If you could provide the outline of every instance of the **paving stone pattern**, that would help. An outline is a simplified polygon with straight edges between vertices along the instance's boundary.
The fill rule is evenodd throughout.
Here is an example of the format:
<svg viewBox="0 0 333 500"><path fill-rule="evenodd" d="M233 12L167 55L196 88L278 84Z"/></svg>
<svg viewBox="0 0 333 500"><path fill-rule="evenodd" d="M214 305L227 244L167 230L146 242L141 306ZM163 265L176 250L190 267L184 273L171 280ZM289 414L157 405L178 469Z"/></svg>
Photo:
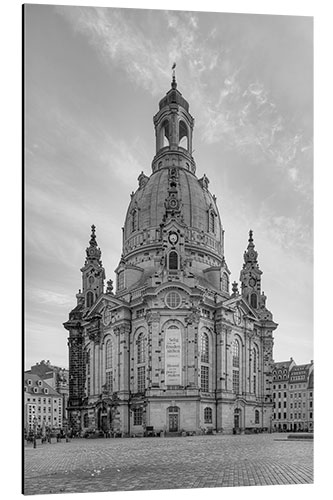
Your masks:
<svg viewBox="0 0 333 500"><path fill-rule="evenodd" d="M186 437L114 439L73 439L70 443L42 444L35 449L30 445L25 447L24 470L24 494L31 494L144 490L222 487L261 485L300 484L313 483L313 442L309 440L288 440L285 434L226 436L221 435Z"/></svg>

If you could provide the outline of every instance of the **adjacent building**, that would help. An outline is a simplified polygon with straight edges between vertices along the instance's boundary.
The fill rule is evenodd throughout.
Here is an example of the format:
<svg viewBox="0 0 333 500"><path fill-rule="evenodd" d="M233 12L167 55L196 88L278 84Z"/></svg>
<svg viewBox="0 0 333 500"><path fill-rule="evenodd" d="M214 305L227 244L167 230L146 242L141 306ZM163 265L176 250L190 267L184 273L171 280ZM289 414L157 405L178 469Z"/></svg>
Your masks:
<svg viewBox="0 0 333 500"><path fill-rule="evenodd" d="M28 371L24 373L24 428L27 433L30 431L46 429L63 429L63 397L46 382L36 374L35 374Z"/></svg>
<svg viewBox="0 0 333 500"><path fill-rule="evenodd" d="M49 360L43 360L38 363L38 362L30 368L29 372L37 375L45 381L50 386L61 395L62 399L63 415L63 427L65 428L67 424L67 410L69 391L69 386L68 382L69 378L69 373L68 369L56 366L51 364Z"/></svg>
<svg viewBox="0 0 333 500"><path fill-rule="evenodd" d="M273 394L274 408L272 424L275 431L313 431L314 413L314 396L313 389L314 367L313 360L308 364L297 365L291 357L289 361L274 363L273 370Z"/></svg>
<svg viewBox="0 0 333 500"><path fill-rule="evenodd" d="M273 332L278 327L266 305L266 297L262 289L262 276L252 230L245 239L244 263L240 273L240 290L236 281L230 287L229 278L230 274L224 250L225 234L216 199L209 189L209 181L206 175L197 178L192 144L194 120L189 111L189 104L179 91L173 74L171 88L159 103L159 108L154 118L156 149L151 175L139 174L137 190L132 193L123 229L123 249L116 272L116 288L109 279L105 290L106 277L96 236L96 227L92 226L90 239L81 273L82 287L76 296L77 302L64 326L68 332L69 358L69 397L68 404L69 424L72 431L82 433L87 430L101 430L124 436L144 434L148 432L192 433L213 432L251 432L268 431L271 425L273 404L272 400Z"/></svg>

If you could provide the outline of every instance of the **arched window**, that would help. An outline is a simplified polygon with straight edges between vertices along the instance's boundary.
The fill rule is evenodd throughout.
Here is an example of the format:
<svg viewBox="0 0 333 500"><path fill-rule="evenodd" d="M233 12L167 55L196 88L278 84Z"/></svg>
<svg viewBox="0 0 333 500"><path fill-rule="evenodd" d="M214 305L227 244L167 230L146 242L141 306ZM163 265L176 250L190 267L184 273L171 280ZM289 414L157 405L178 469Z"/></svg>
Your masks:
<svg viewBox="0 0 333 500"><path fill-rule="evenodd" d="M145 337L142 331L137 338L137 392L142 394L145 390L145 384L146 386L145 376L146 372L145 367L146 356L145 349Z"/></svg>
<svg viewBox="0 0 333 500"><path fill-rule="evenodd" d="M188 129L184 121L180 121L179 126L179 146L184 148L184 149L188 150L189 145L188 130Z"/></svg>
<svg viewBox="0 0 333 500"><path fill-rule="evenodd" d="M257 377L258 359L257 350L254 346L253 351L253 390L254 394L257 394Z"/></svg>
<svg viewBox="0 0 333 500"><path fill-rule="evenodd" d="M234 367L239 367L240 354L239 349L239 343L237 339L235 339L232 344L232 348L233 364Z"/></svg>
<svg viewBox="0 0 333 500"><path fill-rule="evenodd" d="M108 340L106 344L105 354L105 358L106 380L106 388L108 392L113 392L113 344L111 340Z"/></svg>
<svg viewBox="0 0 333 500"><path fill-rule="evenodd" d="M172 270L177 270L178 268L178 256L177 252L173 251L172 250L169 254L169 269Z"/></svg>
<svg viewBox="0 0 333 500"><path fill-rule="evenodd" d="M205 332L201 332L200 339L200 359L201 363L200 370L200 379L201 377L200 385L203 392L209 392L209 335Z"/></svg>
<svg viewBox="0 0 333 500"><path fill-rule="evenodd" d="M239 343L237 339L235 339L232 344L232 360L233 370L232 374L233 380L233 391L237 394L239 394L240 390L240 352Z"/></svg>
<svg viewBox="0 0 333 500"><path fill-rule="evenodd" d="M211 209L208 213L208 231L211 233L215 233L216 228L215 221L215 215L213 211Z"/></svg>
<svg viewBox="0 0 333 500"><path fill-rule="evenodd" d="M108 340L106 344L106 369L110 369L112 368L113 360L113 345L111 340Z"/></svg>
<svg viewBox="0 0 333 500"><path fill-rule="evenodd" d="M251 298L250 303L252 308L253 307L255 310L257 307L257 295L254 293L251 294Z"/></svg>
<svg viewBox="0 0 333 500"><path fill-rule="evenodd" d="M93 304L94 298L93 292L89 291L88 291L86 296L86 300L87 306L88 307L90 308Z"/></svg>
<svg viewBox="0 0 333 500"><path fill-rule="evenodd" d="M145 341L144 334L143 332L139 334L137 341L137 363L140 364L145 362L145 344L144 339Z"/></svg>
<svg viewBox="0 0 333 500"><path fill-rule="evenodd" d="M205 332L201 332L201 343L200 347L201 353L201 362L205 363L209 363L209 338L207 333Z"/></svg>
<svg viewBox="0 0 333 500"><path fill-rule="evenodd" d="M260 415L259 410L255 410L255 424L259 424L260 422Z"/></svg>
<svg viewBox="0 0 333 500"><path fill-rule="evenodd" d="M255 346L253 349L253 372L256 373L257 369L257 352Z"/></svg>
<svg viewBox="0 0 333 500"><path fill-rule="evenodd" d="M83 424L85 428L89 427L89 418L87 413L84 414Z"/></svg>
<svg viewBox="0 0 333 500"><path fill-rule="evenodd" d="M208 407L207 406L204 410L204 422L207 423L212 423L212 409Z"/></svg>

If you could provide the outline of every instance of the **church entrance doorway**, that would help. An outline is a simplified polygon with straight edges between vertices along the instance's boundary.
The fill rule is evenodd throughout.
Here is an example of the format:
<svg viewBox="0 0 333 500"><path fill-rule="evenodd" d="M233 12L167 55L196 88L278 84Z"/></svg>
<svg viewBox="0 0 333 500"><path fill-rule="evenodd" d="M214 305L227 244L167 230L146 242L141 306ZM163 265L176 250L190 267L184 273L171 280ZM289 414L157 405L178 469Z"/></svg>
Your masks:
<svg viewBox="0 0 333 500"><path fill-rule="evenodd" d="M179 408L177 407L170 407L168 410L169 428L169 432L178 432L179 428Z"/></svg>
<svg viewBox="0 0 333 500"><path fill-rule="evenodd" d="M236 433L238 433L240 429L240 420L241 410L238 408L237 407L234 411L234 429Z"/></svg>
<svg viewBox="0 0 333 500"><path fill-rule="evenodd" d="M108 416L108 413L106 408L100 408L98 411L98 417L97 421L98 425L98 430L105 432L103 433L108 433L110 430L110 424Z"/></svg>

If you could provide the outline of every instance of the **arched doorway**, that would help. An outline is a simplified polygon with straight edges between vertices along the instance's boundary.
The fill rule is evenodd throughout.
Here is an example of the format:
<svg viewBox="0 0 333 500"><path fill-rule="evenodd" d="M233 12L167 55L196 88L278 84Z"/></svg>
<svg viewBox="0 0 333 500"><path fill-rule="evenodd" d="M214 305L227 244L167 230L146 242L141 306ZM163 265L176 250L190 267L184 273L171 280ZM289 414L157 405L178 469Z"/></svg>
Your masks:
<svg viewBox="0 0 333 500"><path fill-rule="evenodd" d="M178 432L179 428L179 408L175 406L173 406L168 408L168 420L169 432Z"/></svg>
<svg viewBox="0 0 333 500"><path fill-rule="evenodd" d="M241 410L238 408L237 407L234 411L234 426L235 432L238 432L240 430L241 424Z"/></svg>
<svg viewBox="0 0 333 500"><path fill-rule="evenodd" d="M98 430L105 432L103 433L107 433L110 431L111 427L111 409L108 407L103 405L98 409L97 414L97 426Z"/></svg>

